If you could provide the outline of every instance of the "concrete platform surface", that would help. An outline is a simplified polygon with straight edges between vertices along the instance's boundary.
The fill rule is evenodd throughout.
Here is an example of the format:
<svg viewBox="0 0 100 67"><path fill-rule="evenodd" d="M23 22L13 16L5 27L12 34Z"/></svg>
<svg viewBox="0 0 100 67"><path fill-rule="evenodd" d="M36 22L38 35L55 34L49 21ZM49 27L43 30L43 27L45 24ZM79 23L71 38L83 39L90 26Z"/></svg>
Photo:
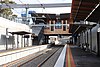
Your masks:
<svg viewBox="0 0 100 67"><path fill-rule="evenodd" d="M76 67L100 67L100 57L99 57L95 55L90 52L85 51L76 46L70 46L71 51L74 61Z"/></svg>

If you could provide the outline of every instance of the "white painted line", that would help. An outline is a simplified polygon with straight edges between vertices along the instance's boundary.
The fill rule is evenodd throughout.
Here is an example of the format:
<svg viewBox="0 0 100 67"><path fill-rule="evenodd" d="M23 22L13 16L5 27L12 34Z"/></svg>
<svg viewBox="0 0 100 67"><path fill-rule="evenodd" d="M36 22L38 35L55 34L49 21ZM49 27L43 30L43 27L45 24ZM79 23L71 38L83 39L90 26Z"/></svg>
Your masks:
<svg viewBox="0 0 100 67"><path fill-rule="evenodd" d="M0 65L6 64L7 63L21 58L29 55L37 52L43 50L47 48L47 45L42 45L40 46L35 46L23 49L16 50L3 53L0 53Z"/></svg>
<svg viewBox="0 0 100 67"><path fill-rule="evenodd" d="M65 45L57 61L54 67L63 67L64 65L65 58L66 52L66 46L68 45Z"/></svg>

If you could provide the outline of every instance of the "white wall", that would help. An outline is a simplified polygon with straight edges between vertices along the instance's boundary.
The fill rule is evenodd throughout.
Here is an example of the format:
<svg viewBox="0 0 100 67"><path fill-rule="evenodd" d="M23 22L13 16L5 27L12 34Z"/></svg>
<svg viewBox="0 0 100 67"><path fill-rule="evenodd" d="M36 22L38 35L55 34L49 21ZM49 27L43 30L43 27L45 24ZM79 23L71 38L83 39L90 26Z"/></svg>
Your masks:
<svg viewBox="0 0 100 67"><path fill-rule="evenodd" d="M19 59L26 56L37 52L43 50L47 48L47 45L43 45L39 46L29 47L17 50L5 52L4 53L0 53L0 65L5 64L12 61Z"/></svg>
<svg viewBox="0 0 100 67"><path fill-rule="evenodd" d="M25 31L29 32L30 30L29 26L25 24L18 23L8 20L4 18L0 17L0 50L4 50L6 48L5 44L6 46L6 28L8 28L8 32L13 32L20 31ZM11 37L8 38L8 43L7 43L9 48L12 48L12 44L13 42L14 48L17 48L17 42L18 43L17 39L17 35L12 36L10 33L7 34ZM21 40L22 36L19 35L18 37L20 38L18 38L19 42L19 46L18 47L21 47L22 43L21 45ZM30 42L32 41L28 41ZM28 43L30 44L32 43Z"/></svg>
<svg viewBox="0 0 100 67"><path fill-rule="evenodd" d="M88 30L88 38L89 50L92 44L91 45L91 41L90 36L92 38L90 34L90 30Z"/></svg>
<svg viewBox="0 0 100 67"><path fill-rule="evenodd" d="M93 27L91 31L92 33L92 50L96 52L97 52L97 32L99 25L98 25L94 27Z"/></svg>

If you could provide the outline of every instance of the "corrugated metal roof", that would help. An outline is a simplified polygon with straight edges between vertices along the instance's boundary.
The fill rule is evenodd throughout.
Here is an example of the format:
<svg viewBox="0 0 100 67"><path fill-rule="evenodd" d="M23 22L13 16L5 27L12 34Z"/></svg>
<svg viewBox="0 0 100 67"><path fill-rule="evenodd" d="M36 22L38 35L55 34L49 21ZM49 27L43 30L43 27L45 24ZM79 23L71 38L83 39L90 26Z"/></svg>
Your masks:
<svg viewBox="0 0 100 67"><path fill-rule="evenodd" d="M73 18L74 21L78 21L86 19L87 16L89 15L99 2L99 0L73 0L72 4L71 13L70 17Z"/></svg>

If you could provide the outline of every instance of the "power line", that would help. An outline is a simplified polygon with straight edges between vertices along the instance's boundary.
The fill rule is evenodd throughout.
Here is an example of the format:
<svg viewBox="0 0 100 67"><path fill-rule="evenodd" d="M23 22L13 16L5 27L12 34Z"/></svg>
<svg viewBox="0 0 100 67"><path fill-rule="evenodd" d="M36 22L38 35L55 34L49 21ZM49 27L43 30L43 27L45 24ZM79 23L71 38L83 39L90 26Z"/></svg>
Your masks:
<svg viewBox="0 0 100 67"><path fill-rule="evenodd" d="M20 0L19 1L21 2L19 3L25 4Z"/></svg>
<svg viewBox="0 0 100 67"><path fill-rule="evenodd" d="M37 0L41 5L41 6L45 11L46 13L45 6L38 0ZM51 18L48 13L47 15L51 21Z"/></svg>
<svg viewBox="0 0 100 67"><path fill-rule="evenodd" d="M24 3L20 0L19 1L21 2L19 3L26 4ZM34 13L35 15L39 17L39 16Z"/></svg>
<svg viewBox="0 0 100 67"><path fill-rule="evenodd" d="M46 13L45 6L42 4L41 3L39 0L37 0L41 5L41 6L45 11ZM20 13L16 11L18 10L14 10L14 8L11 8L11 6L6 3L6 7L7 6L17 12L18 13ZM50 14L47 14L48 18L50 19L52 18L48 15ZM25 4L20 0L19 1L21 2L19 3ZM34 14L39 17L35 12Z"/></svg>

